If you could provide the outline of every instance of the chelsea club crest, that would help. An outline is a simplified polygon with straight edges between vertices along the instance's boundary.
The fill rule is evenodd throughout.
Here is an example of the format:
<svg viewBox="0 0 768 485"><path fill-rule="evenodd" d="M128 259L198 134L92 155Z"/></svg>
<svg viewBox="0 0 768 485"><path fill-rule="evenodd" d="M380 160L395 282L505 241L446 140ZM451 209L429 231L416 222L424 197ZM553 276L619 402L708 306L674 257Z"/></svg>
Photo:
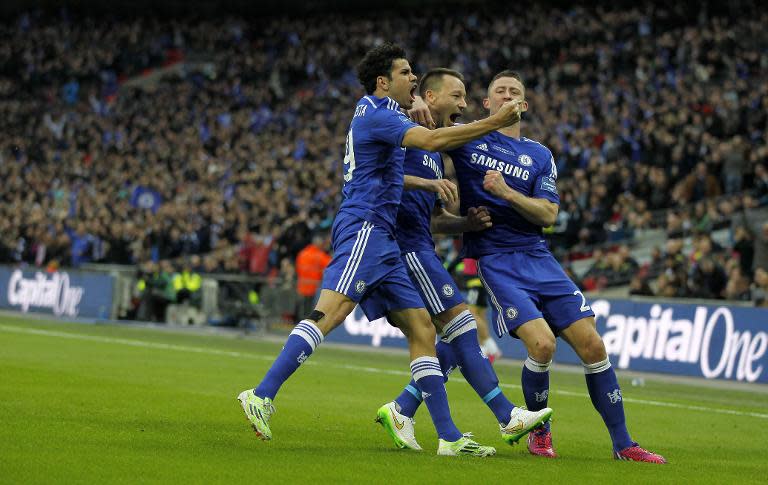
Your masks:
<svg viewBox="0 0 768 485"><path fill-rule="evenodd" d="M361 280L358 280L355 284L355 289L357 293L362 293L366 290L366 285L365 281Z"/></svg>

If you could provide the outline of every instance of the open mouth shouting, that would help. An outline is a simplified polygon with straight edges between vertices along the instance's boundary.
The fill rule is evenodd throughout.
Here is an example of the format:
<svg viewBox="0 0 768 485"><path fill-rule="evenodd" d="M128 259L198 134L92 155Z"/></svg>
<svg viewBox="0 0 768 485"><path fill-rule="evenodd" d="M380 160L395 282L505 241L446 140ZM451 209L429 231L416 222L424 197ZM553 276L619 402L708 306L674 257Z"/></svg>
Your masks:
<svg viewBox="0 0 768 485"><path fill-rule="evenodd" d="M462 116L462 112L461 110L457 110L449 115L448 118L449 120L451 125L455 124L460 117Z"/></svg>

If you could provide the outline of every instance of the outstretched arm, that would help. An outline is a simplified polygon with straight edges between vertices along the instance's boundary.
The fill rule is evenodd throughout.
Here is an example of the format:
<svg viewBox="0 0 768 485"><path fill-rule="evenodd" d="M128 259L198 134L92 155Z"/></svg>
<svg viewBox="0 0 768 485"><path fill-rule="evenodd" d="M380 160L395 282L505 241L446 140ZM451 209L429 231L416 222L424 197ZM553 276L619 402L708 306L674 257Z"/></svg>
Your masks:
<svg viewBox="0 0 768 485"><path fill-rule="evenodd" d="M408 129L402 141L402 146L409 148L418 148L430 151L444 151L456 148L484 135L506 126L519 122L520 118L521 102L509 101L503 105L499 111L488 118L464 125L440 128L433 130L418 126Z"/></svg>

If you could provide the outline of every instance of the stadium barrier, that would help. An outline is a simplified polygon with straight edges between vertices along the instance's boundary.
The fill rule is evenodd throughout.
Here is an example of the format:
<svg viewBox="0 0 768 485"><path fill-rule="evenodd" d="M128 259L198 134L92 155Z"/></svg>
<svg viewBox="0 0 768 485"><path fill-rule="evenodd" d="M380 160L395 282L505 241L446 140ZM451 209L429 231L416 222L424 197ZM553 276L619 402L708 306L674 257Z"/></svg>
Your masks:
<svg viewBox="0 0 768 485"><path fill-rule="evenodd" d="M679 302L663 300L595 298L590 305L596 315L597 328L603 338L612 363L620 369L657 372L688 376L749 382L768 383L766 350L768 350L768 309L747 307L717 302ZM384 346L407 347L403 334L384 319L369 322L358 307L339 328L327 337L327 341L378 347ZM521 342L504 337L499 343L505 358L524 360L527 352ZM579 359L568 345L559 340L555 361L561 363L580 364Z"/></svg>
<svg viewBox="0 0 768 485"><path fill-rule="evenodd" d="M0 266L0 308L20 311L26 313L30 311L51 314L64 317L110 318L113 310L114 278L109 274L70 270L47 273L42 271Z"/></svg>
<svg viewBox="0 0 768 485"><path fill-rule="evenodd" d="M0 309L55 315L64 318L82 317L87 319L112 320L128 320L135 311L138 299L136 267L128 265L86 264L78 269L67 269L51 273L38 268L20 268L16 266L0 265ZM266 329L271 321L286 313L293 319L296 302L295 291L269 287L264 277L248 275L208 273L203 274L200 299L194 304L185 303L177 305L172 302L168 305L165 322L179 324L203 324L239 326L257 330Z"/></svg>
<svg viewBox="0 0 768 485"><path fill-rule="evenodd" d="M662 300L636 298L626 299L597 296L591 302L598 328L612 361L617 368L748 382L768 383L768 357L768 309L742 306L734 302ZM28 312L39 312L64 317L114 319L130 298L135 281L133 274L105 267L103 271L71 270L49 273L0 265L0 308ZM262 283L258 278L228 275L204 275L202 311L209 318L220 319L225 316L261 322L259 327L264 328L265 322L295 309L295 296L293 290L260 287L264 302L255 309L243 303L247 292ZM407 347L403 334L384 319L369 322L358 306L339 328L327 337L328 341L376 347ZM505 337L498 342L506 358L522 360L526 357L525 347L518 341ZM568 345L560 341L555 356L556 363L580 364L579 359Z"/></svg>

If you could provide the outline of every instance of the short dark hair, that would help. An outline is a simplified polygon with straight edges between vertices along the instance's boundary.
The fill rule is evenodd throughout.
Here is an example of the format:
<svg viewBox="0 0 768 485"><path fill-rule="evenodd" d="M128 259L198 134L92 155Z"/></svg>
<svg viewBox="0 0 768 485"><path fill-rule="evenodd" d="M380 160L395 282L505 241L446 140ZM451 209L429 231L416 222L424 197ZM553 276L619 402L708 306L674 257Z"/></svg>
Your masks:
<svg viewBox="0 0 768 485"><path fill-rule="evenodd" d="M444 76L452 76L463 82L464 78L462 74L454 70L446 68L434 68L425 73L420 82L419 87L419 93L422 98L425 98L426 91L439 89L442 83Z"/></svg>
<svg viewBox="0 0 768 485"><path fill-rule="evenodd" d="M396 59L405 59L406 55L405 50L399 46L390 42L386 42L368 51L357 66L357 75L367 94L371 94L375 91L378 77L385 76L391 79L391 74L393 63Z"/></svg>
<svg viewBox="0 0 768 485"><path fill-rule="evenodd" d="M521 75L518 71L510 70L503 70L495 75L491 80L488 85L488 90L492 86L495 81L501 78L506 77L510 77L518 80L522 85L525 90L525 84Z"/></svg>

